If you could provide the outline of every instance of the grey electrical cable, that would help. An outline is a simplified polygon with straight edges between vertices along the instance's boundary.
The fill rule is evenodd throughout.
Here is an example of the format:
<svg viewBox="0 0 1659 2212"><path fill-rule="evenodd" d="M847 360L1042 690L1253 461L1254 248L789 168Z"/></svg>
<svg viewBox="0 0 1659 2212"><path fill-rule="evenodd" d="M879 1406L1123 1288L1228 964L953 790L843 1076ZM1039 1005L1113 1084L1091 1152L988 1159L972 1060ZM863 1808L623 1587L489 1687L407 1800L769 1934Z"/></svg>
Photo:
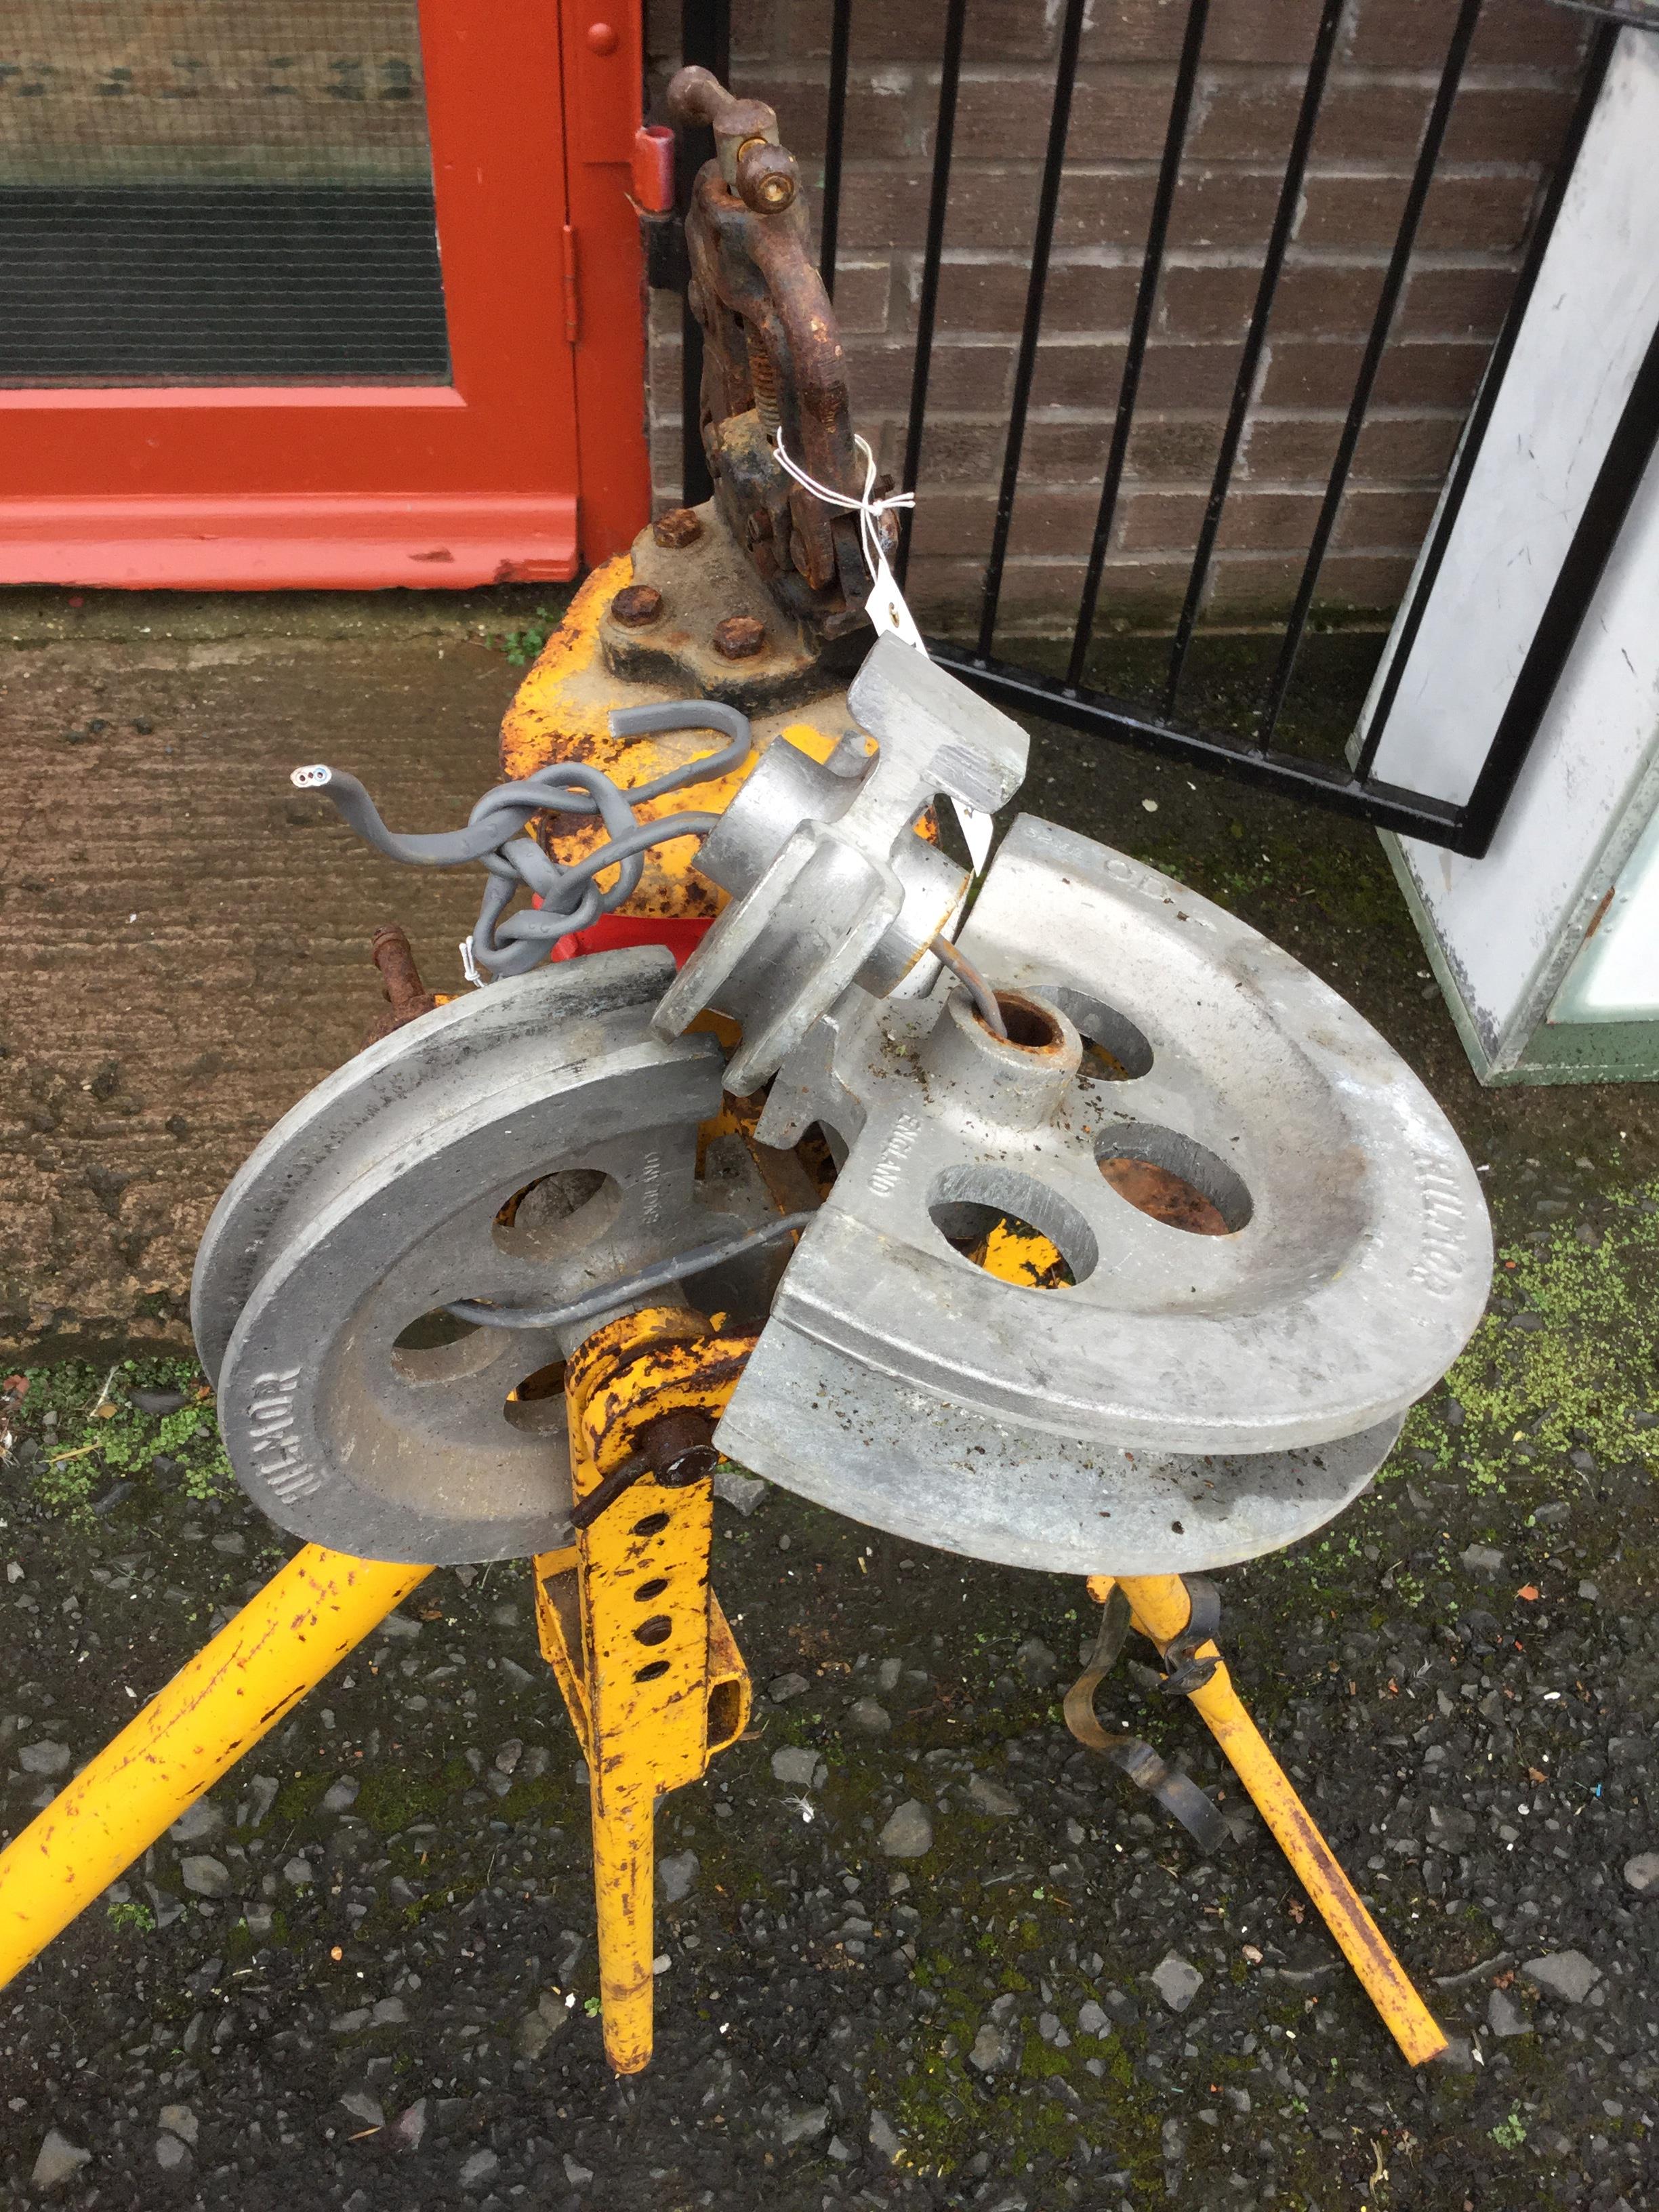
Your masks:
<svg viewBox="0 0 1659 2212"><path fill-rule="evenodd" d="M811 1210L785 1215L759 1228L723 1241L694 1248L563 1305L544 1309L502 1308L475 1301L461 1300L448 1303L443 1310L457 1319L489 1328L560 1328L586 1320L746 1253L758 1249L804 1229L816 1216Z"/></svg>
<svg viewBox="0 0 1659 2212"><path fill-rule="evenodd" d="M540 962L550 943L584 929L631 896L641 881L645 850L678 836L705 835L720 817L712 811L687 811L641 823L633 809L673 791L720 778L739 766L753 748L750 721L740 711L718 701L685 701L616 711L609 717L611 734L622 738L685 729L711 728L724 733L726 743L639 786L624 787L589 763L556 762L523 779L495 787L477 801L464 830L404 836L391 831L362 783L348 773L318 763L292 772L296 788L321 790L363 841L392 859L416 866L447 867L479 860L489 873L471 943L478 965L500 975L522 973ZM547 811L599 815L607 839L581 860L567 866L554 860L521 831L534 815ZM507 917L507 909L521 888L540 899L540 908ZM602 892L594 878L613 865L619 870L617 882Z"/></svg>

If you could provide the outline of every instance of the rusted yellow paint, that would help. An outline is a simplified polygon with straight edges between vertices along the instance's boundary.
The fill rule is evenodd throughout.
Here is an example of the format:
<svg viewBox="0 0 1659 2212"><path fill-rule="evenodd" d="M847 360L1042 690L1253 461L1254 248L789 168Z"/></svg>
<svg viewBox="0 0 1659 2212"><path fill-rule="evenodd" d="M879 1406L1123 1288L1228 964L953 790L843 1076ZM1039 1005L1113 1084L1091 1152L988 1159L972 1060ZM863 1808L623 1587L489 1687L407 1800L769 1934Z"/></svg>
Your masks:
<svg viewBox="0 0 1659 2212"><path fill-rule="evenodd" d="M624 553L595 568L575 593L564 617L521 684L503 722L501 742L502 767L508 778L522 777L556 758L568 757L573 741L606 734L605 717L617 702L615 685L599 659L599 626L605 608L632 578L633 561ZM580 681L596 675L598 682Z"/></svg>
<svg viewBox="0 0 1659 2212"><path fill-rule="evenodd" d="M1047 1288L1070 1287L1072 1279L1063 1257L1052 1242L1035 1231L1015 1227L1006 1218L994 1224L973 1255L977 1264L999 1279L1021 1286Z"/></svg>
<svg viewBox="0 0 1659 2212"><path fill-rule="evenodd" d="M793 722L786 726L780 733L781 737L821 764L828 760L836 747L836 738L831 734L820 730L810 723Z"/></svg>
<svg viewBox="0 0 1659 2212"><path fill-rule="evenodd" d="M1189 1693L1189 1701L1209 1727L1410 2064L1420 2064L1440 2055L1447 2041L1237 1696L1223 1661L1205 1685ZM1133 1626L1161 1650L1188 1626L1191 1601L1179 1576L1121 1577L1105 1576L1089 1580L1089 1593L1103 1605L1116 1581L1130 1601ZM1198 1646L1198 1657L1220 1657L1213 1640Z"/></svg>
<svg viewBox="0 0 1659 2212"><path fill-rule="evenodd" d="M601 648L599 626L611 601L633 578L633 561L623 554L589 575L521 685L501 725L501 755L504 775L519 779L558 759L586 762L611 774L624 788L644 783L712 750L720 741L714 732L691 730L619 740L610 733L608 716L615 707L660 702L679 696L664 685L620 679L609 672ZM820 762L827 760L849 725L844 691L829 688L805 717L797 708L758 716L754 720L755 751L739 769L647 801L637 810L641 819L654 819L684 810L722 811L769 746L781 738ZM635 917L712 918L726 902L725 895L696 872L698 839L676 839L646 854L639 887L618 911ZM537 824L537 834L551 856L567 866L591 852L605 833L594 817L549 817ZM930 807L917 823L917 835L937 843L937 821ZM598 879L608 890L617 878L607 870Z"/></svg>
<svg viewBox="0 0 1659 2212"><path fill-rule="evenodd" d="M655 703L678 696L663 685L620 680L607 669L600 647L599 626L605 610L633 575L632 559L623 554L595 570L577 592L563 620L526 677L502 723L501 750L504 774L516 779L559 759L584 761L602 769L624 787L645 783L724 742L712 731L684 731L621 740L611 736L607 716L617 705ZM844 693L827 691L822 717L830 726L780 714L756 718L756 754L739 769L644 803L637 811L647 821L684 810L720 811L729 803L761 753L782 733L820 760L834 749L843 722ZM647 854L639 888L618 911L629 915L712 917L725 902L724 894L694 872L699 842L690 837L673 841ZM538 830L549 854L567 865L586 855L605 835L595 817L545 817ZM607 871L598 880L608 889L616 877Z"/></svg>
<svg viewBox="0 0 1659 2212"><path fill-rule="evenodd" d="M714 1499L710 1479L671 1487L647 1474L630 1485L568 1548L535 1561L538 1630L587 1761L604 2029L607 2060L619 2075L641 2071L649 2061L653 2044L654 1806L657 1796L701 1778L714 1753L743 1734L750 1711L750 1678L708 1578ZM566 1376L573 1490L578 1501L630 1457L643 1425L668 1412L693 1408L719 1418L754 1340L722 1336L684 1309L662 1308L631 1315L594 1333L574 1356Z"/></svg>
<svg viewBox="0 0 1659 2212"><path fill-rule="evenodd" d="M0 1855L0 1987L11 1979L273 1727L433 1571L428 1566L365 1561L312 1545L304 1547Z"/></svg>

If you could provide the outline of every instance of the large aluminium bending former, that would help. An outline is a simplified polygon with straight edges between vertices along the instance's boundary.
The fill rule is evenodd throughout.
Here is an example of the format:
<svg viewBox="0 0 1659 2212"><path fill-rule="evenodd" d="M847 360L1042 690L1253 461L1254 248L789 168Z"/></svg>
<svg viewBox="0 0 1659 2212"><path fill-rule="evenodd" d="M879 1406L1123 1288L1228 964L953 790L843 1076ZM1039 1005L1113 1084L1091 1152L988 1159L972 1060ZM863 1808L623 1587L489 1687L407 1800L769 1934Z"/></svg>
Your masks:
<svg viewBox="0 0 1659 2212"><path fill-rule="evenodd" d="M959 943L996 987L1030 1000L1027 1045L995 1040L958 990L918 1003L846 992L781 1071L758 1134L788 1145L817 1121L847 1149L838 1182L784 1273L768 1325L717 1433L731 1455L840 1512L915 1540L1036 1569L1133 1575L1200 1571L1285 1546L1334 1516L1376 1473L1412 1402L1441 1376L1472 1331L1486 1297L1492 1251L1483 1198L1460 1142L1425 1090L1373 1028L1288 953L1176 882L1080 836L1026 816L1010 830ZM1014 1287L962 1255L975 1223L1001 1215L1028 1224L1057 1246L1075 1281L1068 1288ZM1178 1175L1216 1208L1227 1233L1194 1235L1137 1209L1103 1170L1140 1163Z"/></svg>
<svg viewBox="0 0 1659 2212"><path fill-rule="evenodd" d="M836 1509L912 1540L1043 1570L1139 1576L1202 1570L1280 1547L1333 1517L1375 1474L1408 1407L1449 1365L1482 1310L1491 1249L1480 1187L1444 1116L1376 1031L1285 952L1180 885L1091 842L1027 817L1015 823L980 893L960 949L1003 995L1012 1035L995 1037L954 980L908 998L961 880L908 827L941 787L992 803L1019 777L1020 735L895 641L876 645L849 698L878 754L849 744L845 773L774 747L708 843L732 902L676 982L665 952L610 953L536 971L432 1012L368 1049L299 1104L258 1147L220 1202L198 1255L193 1316L238 1476L281 1526L361 1557L448 1563L544 1552L568 1541L570 1496L557 1367L586 1331L512 1320L462 1334L444 1311L461 1301L544 1315L753 1224L753 1190L698 1168L698 1128L781 1060L757 1135L781 1148L822 1123L844 1164L779 1279L748 1285L763 1328L718 1434L732 1459ZM975 1262L986 1232L1012 1221L1049 1241L1071 1277L1065 1288L1024 1287ZM1212 1234L1193 1234L1131 1202L1149 1173L1194 1194ZM710 1036L673 1034L710 1000L745 1028L729 1065ZM729 1307L731 1285L707 1281L689 1294Z"/></svg>
<svg viewBox="0 0 1659 2212"><path fill-rule="evenodd" d="M707 1035L664 1042L647 1026L673 967L666 951L647 947L544 967L439 1008L367 1048L299 1103L258 1146L222 1195L200 1246L192 1289L192 1322L205 1370L216 1382L226 1447L242 1485L270 1519L301 1536L368 1559L448 1564L546 1553L570 1541L571 1486L563 1396L519 1393L575 1348L553 1328L445 1330L441 1309L459 1297L526 1308L580 1297L740 1225L704 1210L694 1180L698 1128L720 1105L720 1053Z"/></svg>

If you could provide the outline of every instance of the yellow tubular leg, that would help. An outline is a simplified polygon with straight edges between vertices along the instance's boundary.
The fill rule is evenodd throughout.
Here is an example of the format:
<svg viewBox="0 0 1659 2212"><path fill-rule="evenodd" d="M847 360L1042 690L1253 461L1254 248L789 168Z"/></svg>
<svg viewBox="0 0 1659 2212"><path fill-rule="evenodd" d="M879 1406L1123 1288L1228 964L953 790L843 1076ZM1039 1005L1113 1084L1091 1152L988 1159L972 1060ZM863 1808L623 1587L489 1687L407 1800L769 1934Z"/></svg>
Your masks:
<svg viewBox="0 0 1659 2212"><path fill-rule="evenodd" d="M1189 1700L1214 1735L1406 2057L1413 2066L1436 2057L1448 2040L1417 1992L1241 1702L1223 1661L1204 1686L1189 1693ZM1161 1650L1186 1627L1190 1613L1189 1598L1180 1577L1117 1577L1131 1605L1133 1625ZM1115 1578L1091 1578L1089 1590L1103 1603ZM1199 1646L1200 1657L1219 1656L1213 1641Z"/></svg>
<svg viewBox="0 0 1659 2212"><path fill-rule="evenodd" d="M432 1571L427 1566L370 1562L307 1545L0 1855L0 1987L11 1979L271 1728Z"/></svg>
<svg viewBox="0 0 1659 2212"><path fill-rule="evenodd" d="M701 1778L713 1753L741 1735L748 1716L749 1679L708 1579L713 1522L712 1475L687 1481L637 1478L563 1551L535 1561L538 1631L588 1763L605 2051L615 2072L634 2074L647 2065L653 2046L654 1807L657 1796ZM578 1503L629 1462L641 1437L665 1415L705 1415L709 1430L733 1387L751 1340L722 1338L684 1310L653 1309L606 1325L586 1340L568 1365L566 1384L574 1492Z"/></svg>

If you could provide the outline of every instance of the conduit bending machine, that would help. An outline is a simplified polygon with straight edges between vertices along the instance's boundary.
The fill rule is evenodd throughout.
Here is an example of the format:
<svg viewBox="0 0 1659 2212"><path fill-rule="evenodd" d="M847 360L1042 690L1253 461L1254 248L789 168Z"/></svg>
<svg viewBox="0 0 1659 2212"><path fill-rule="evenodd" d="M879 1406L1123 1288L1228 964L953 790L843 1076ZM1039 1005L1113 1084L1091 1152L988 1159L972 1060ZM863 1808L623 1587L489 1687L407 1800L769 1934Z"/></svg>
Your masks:
<svg viewBox="0 0 1659 2212"><path fill-rule="evenodd" d="M1060 825L1018 813L978 882L947 852L939 818L960 809L969 839L1019 791L1028 738L892 627L892 510L866 496L834 317L812 260L796 172L770 111L690 69L672 88L673 113L715 134L686 222L692 301L706 336L703 428L714 498L663 517L583 586L507 717L501 783L456 831L394 835L349 775L322 766L296 772L392 860L484 871L471 958L485 987L435 1003L388 932L386 1032L283 1117L222 1194L196 1263L193 1326L236 1474L254 1503L304 1545L284 1571L0 1856L0 1973L14 1974L438 1565L531 1559L538 1629L590 1773L605 2043L619 2073L645 2066L653 2038L653 1807L744 1731L750 1682L708 1576L715 1481L724 1460L905 1541L1090 1580L1103 1625L1066 1722L1210 1847L1227 1838L1213 1801L1095 1711L1095 1692L1133 1626L1214 1733L1408 2058L1420 2063L1445 2041L1240 1704L1217 1649L1213 1570L1297 1542L1358 1496L1482 1312L1492 1252L1479 1183L1444 1115L1376 1031L1288 953L1178 883Z"/></svg>

